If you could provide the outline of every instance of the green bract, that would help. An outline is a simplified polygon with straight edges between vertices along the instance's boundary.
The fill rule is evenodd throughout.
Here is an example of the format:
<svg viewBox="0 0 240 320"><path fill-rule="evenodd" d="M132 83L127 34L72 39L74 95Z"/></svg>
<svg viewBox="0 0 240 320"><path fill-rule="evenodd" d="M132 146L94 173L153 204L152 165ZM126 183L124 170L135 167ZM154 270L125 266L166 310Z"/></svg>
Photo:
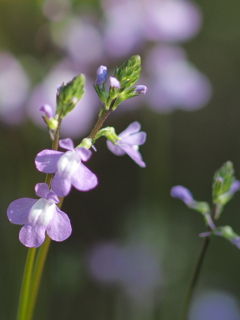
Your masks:
<svg viewBox="0 0 240 320"><path fill-rule="evenodd" d="M224 204L220 200L221 195L229 191L230 188L235 179L234 175L234 171L232 162L228 161L214 174L213 183L213 203L216 204Z"/></svg>
<svg viewBox="0 0 240 320"><path fill-rule="evenodd" d="M59 88L59 92L57 96L57 108L56 113L60 118L64 118L75 106L77 103L82 97L84 93L85 75L81 74L77 76L72 80L65 85L64 84Z"/></svg>
<svg viewBox="0 0 240 320"><path fill-rule="evenodd" d="M134 85L137 80L138 80L140 76L141 66L141 59L139 55L134 55L129 59L121 66L116 68L114 73L114 77L116 77L119 81L121 85L121 89L125 90L127 88Z"/></svg>

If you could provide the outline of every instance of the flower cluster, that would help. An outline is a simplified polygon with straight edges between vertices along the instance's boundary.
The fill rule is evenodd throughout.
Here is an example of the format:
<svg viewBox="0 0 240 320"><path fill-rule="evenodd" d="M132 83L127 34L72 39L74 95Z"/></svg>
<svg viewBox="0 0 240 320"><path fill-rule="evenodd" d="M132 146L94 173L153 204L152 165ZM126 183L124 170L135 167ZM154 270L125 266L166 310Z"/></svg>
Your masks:
<svg viewBox="0 0 240 320"><path fill-rule="evenodd" d="M180 185L173 186L170 193L172 197L177 198L184 202L188 208L192 209L201 213L205 221L207 228L206 232L200 233L199 237L208 237L212 235L220 236L224 238L240 249L240 236L234 232L230 225L216 227L214 221L218 220L223 211L225 206L233 197L236 192L240 190L240 181L235 179L233 165L229 160L216 172L213 179L212 192L212 204L213 210L207 202L197 201L194 199L192 193L186 188Z"/></svg>
<svg viewBox="0 0 240 320"><path fill-rule="evenodd" d="M15 224L23 225L20 231L19 236L20 241L27 247L38 247L44 242L46 233L53 240L58 241L62 241L68 238L72 231L71 223L67 215L59 209L61 201L58 199L66 196L70 193L72 186L80 191L88 191L96 187L98 183L97 176L83 164L90 159L92 153L90 149L99 137L104 136L108 139L107 144L108 148L116 155L128 154L140 167L146 167L138 150L139 146L145 142L146 138L146 132L140 132L141 125L137 122L133 122L117 137L114 128L108 127L94 131L86 138L76 147L70 138L58 140L58 136L62 119L73 109L84 93L84 85L85 79L84 75L79 75L70 82L65 85L60 86L57 91L57 104L55 112L51 106L46 104L40 107L40 111L44 114L43 118L48 127L51 138L55 144L53 149L45 149L38 153L35 159L35 165L38 171L47 174L47 178L48 183L38 183L35 187L35 193L41 199L22 198L11 202L7 209L7 214L9 221ZM110 77L110 86L108 94L104 87L107 77L107 67L101 65L97 70L97 79L95 85L95 89L100 99L104 104L100 111L97 123L94 127L101 128L104 118L112 111L123 101L141 93L146 93L147 88L142 85L131 88L139 77L140 67L140 56L133 56L121 67L116 69L115 74L116 77ZM130 71L133 75L133 78L129 77L126 73ZM67 150L65 152L57 150L58 144L60 148Z"/></svg>

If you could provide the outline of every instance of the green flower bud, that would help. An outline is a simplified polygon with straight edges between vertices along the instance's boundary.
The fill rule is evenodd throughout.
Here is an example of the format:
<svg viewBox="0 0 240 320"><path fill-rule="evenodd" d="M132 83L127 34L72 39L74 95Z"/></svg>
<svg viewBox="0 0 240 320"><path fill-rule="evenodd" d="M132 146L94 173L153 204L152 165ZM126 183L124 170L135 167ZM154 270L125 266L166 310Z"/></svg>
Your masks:
<svg viewBox="0 0 240 320"><path fill-rule="evenodd" d="M92 139L90 138L84 138L82 141L77 147L83 147L87 149L90 149L92 145Z"/></svg>
<svg viewBox="0 0 240 320"><path fill-rule="evenodd" d="M114 73L114 77L117 78L120 83L122 89L126 89L135 84L135 82L139 79L140 75L141 67L141 59L139 55L135 55L130 58L121 66L116 68Z"/></svg>
<svg viewBox="0 0 240 320"><path fill-rule="evenodd" d="M82 97L84 93L84 89L85 77L83 74L79 74L81 75L75 77L72 81L68 82L65 86L64 84L59 88L57 98L57 107L56 114L63 118L74 108L77 103Z"/></svg>

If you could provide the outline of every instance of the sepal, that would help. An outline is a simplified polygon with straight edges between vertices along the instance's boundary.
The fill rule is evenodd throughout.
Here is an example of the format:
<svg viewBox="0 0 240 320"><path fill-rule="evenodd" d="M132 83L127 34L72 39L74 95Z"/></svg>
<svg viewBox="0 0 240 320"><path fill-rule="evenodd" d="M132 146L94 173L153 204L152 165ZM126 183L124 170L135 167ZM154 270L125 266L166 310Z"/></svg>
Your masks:
<svg viewBox="0 0 240 320"><path fill-rule="evenodd" d="M84 147L85 149L89 149L91 148L93 143L91 138L84 138L81 142L76 148L80 147Z"/></svg>
<svg viewBox="0 0 240 320"><path fill-rule="evenodd" d="M102 136L104 136L114 144L116 140L120 140L115 131L114 127L106 127L99 130L94 139L95 140L96 140Z"/></svg>

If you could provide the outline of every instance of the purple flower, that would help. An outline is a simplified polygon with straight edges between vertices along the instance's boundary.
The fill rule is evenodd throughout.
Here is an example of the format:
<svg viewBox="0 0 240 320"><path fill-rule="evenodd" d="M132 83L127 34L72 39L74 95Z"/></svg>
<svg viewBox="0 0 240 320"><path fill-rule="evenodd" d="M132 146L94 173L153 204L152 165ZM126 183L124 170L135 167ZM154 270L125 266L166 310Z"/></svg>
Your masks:
<svg viewBox="0 0 240 320"><path fill-rule="evenodd" d="M176 186L174 186L171 190L171 196L177 198L178 198L183 201L186 205L191 205L194 201L194 200L190 191L186 188L182 186L178 185Z"/></svg>
<svg viewBox="0 0 240 320"><path fill-rule="evenodd" d="M124 155L125 153L129 155L139 166L144 167L147 165L142 161L141 153L138 150L138 146L144 144L144 143L146 139L146 133L141 131L142 132L139 132L141 125L137 122L133 122L121 133L117 137L121 140L115 140L114 144L108 140L107 145L108 149L116 155Z"/></svg>
<svg viewBox="0 0 240 320"><path fill-rule="evenodd" d="M35 187L35 192L41 199L24 198L18 199L9 204L7 211L8 218L13 224L25 225L20 229L19 238L22 244L23 244L27 247L39 247L44 242L45 236L45 231L52 240L57 241L62 241L67 239L70 235L72 231L70 221L67 215L56 206L59 200L55 193L49 189L46 183L38 183Z"/></svg>
<svg viewBox="0 0 240 320"><path fill-rule="evenodd" d="M232 184L228 192L231 196L232 195L237 191L240 190L240 181L236 180L232 183Z"/></svg>
<svg viewBox="0 0 240 320"><path fill-rule="evenodd" d="M96 78L95 84L99 86L106 82L107 76L107 67L102 65L97 69L96 73L97 75L97 80Z"/></svg>
<svg viewBox="0 0 240 320"><path fill-rule="evenodd" d="M87 161L91 155L91 151L82 147L78 147L74 149L73 141L69 138L59 140L59 146L69 151L63 152L45 149L36 155L35 162L37 169L41 172L48 173L52 174L55 173L51 185L52 189L58 196L63 197L67 195L70 191L72 185L77 189L81 191L87 191L95 187L98 183L96 175L91 172L85 165L83 165L82 161Z"/></svg>
<svg viewBox="0 0 240 320"><path fill-rule="evenodd" d="M137 85L134 91L134 93L139 93L139 94L143 93L145 95L147 92L148 88L144 85Z"/></svg>
<svg viewBox="0 0 240 320"><path fill-rule="evenodd" d="M110 86L111 87L115 88L120 89L120 83L116 78L111 76L110 78L109 76Z"/></svg>
<svg viewBox="0 0 240 320"><path fill-rule="evenodd" d="M49 105L47 104L42 105L39 109L40 112L41 110L48 119L49 119L53 117L54 116L54 112L53 108Z"/></svg>

